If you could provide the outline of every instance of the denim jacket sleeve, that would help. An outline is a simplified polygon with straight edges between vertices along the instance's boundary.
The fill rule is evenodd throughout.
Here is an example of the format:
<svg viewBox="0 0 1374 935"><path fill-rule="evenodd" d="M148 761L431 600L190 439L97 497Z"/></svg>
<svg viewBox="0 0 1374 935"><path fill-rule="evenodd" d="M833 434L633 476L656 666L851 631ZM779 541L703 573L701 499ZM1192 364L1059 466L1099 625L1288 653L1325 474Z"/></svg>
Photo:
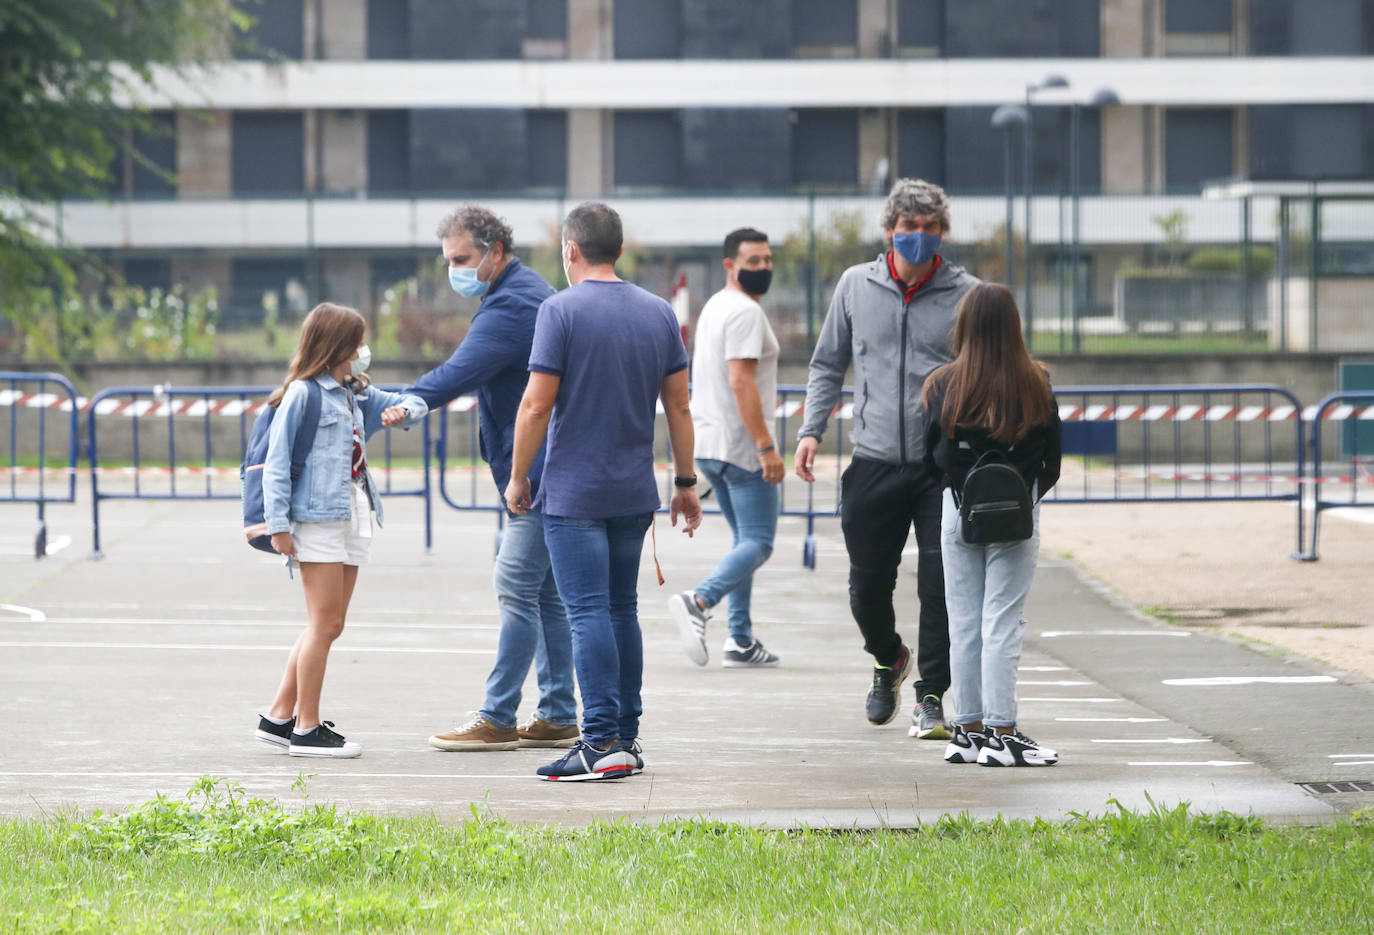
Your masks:
<svg viewBox="0 0 1374 935"><path fill-rule="evenodd" d="M278 407L270 428L268 448L263 469L264 512L268 535L290 530L290 508L292 493L292 482L290 474L292 448L296 433L299 428L308 390L302 381L293 381L288 387Z"/></svg>
<svg viewBox="0 0 1374 935"><path fill-rule="evenodd" d="M373 386L368 388L366 392L355 398L364 415L364 429L367 439L371 437L382 428L381 415L384 410L393 406L404 406L407 410L408 414L401 426L407 428L423 420L430 410L422 398L414 394L389 392Z"/></svg>

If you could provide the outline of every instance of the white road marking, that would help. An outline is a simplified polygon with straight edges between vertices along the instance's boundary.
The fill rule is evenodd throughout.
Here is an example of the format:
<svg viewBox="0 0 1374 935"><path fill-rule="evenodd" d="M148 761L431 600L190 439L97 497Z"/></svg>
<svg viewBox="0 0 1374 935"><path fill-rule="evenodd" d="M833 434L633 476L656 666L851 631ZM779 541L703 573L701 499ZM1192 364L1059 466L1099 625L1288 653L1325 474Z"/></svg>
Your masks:
<svg viewBox="0 0 1374 935"><path fill-rule="evenodd" d="M1374 753L1350 753L1348 754L1334 754L1328 755L1328 758L1334 759L1347 758L1355 758L1374 757Z"/></svg>
<svg viewBox="0 0 1374 935"><path fill-rule="evenodd" d="M1044 680L1040 681L1032 680L1018 680L1016 684L1024 686L1026 685L1039 686L1082 686L1094 684L1090 681L1066 680Z"/></svg>
<svg viewBox="0 0 1374 935"><path fill-rule="evenodd" d="M1022 697L1017 700L1022 703L1033 702L1051 702L1064 703L1068 702L1077 703L1113 703L1122 701L1124 699L1118 698L1084 697L1048 697L1040 698Z"/></svg>
<svg viewBox="0 0 1374 935"><path fill-rule="evenodd" d="M1170 679L1163 680L1162 684L1174 686L1228 686L1258 683L1279 684L1318 684L1333 683L1338 680L1331 676L1315 675L1313 676L1228 676Z"/></svg>
<svg viewBox="0 0 1374 935"><path fill-rule="evenodd" d="M1206 761L1131 761L1126 765L1133 766L1196 766L1223 767L1253 765L1252 761L1240 761L1208 760Z"/></svg>
<svg viewBox="0 0 1374 935"><path fill-rule="evenodd" d="M1164 630L1121 630L1106 629L1102 630L1058 630L1042 631L1040 636L1044 638L1056 638L1070 636L1134 636L1186 638L1192 636L1192 632L1186 631Z"/></svg>
<svg viewBox="0 0 1374 935"><path fill-rule="evenodd" d="M0 613L7 613L25 616L28 618L28 622L33 622L40 623L45 621L46 617L43 611L33 608L9 604L0 604ZM0 620L0 622L11 622L7 620Z"/></svg>
<svg viewBox="0 0 1374 935"><path fill-rule="evenodd" d="M212 776L219 778L279 779L294 778L288 772L247 772L241 771L227 772L203 769L190 771L152 771L130 772L92 771L22 771L0 772L0 777L95 778L164 778ZM532 773L485 774L451 773L363 773L339 772L326 774L316 773L314 778L421 779L480 779L485 780L534 778ZM303 758L291 758L291 763L299 765Z"/></svg>
<svg viewBox="0 0 1374 935"><path fill-rule="evenodd" d="M293 648L289 645L214 644L198 643L166 643L79 642L55 641L42 642L2 641L0 647L5 648L97 649L116 650L176 650L257 651L288 652ZM341 646L336 645L335 651L342 653L454 654L469 655L491 655L494 649L411 647Z"/></svg>
<svg viewBox="0 0 1374 935"><path fill-rule="evenodd" d="M51 625L144 626L222 627L285 627L302 628L306 622L303 615L298 619L271 619L255 620L244 618L210 619L97 617L54 617L41 621ZM349 619L345 628L356 628L398 630L453 630L496 631L500 628L495 624L427 623L399 623L361 622ZM21 622L1 619L0 624Z"/></svg>
<svg viewBox="0 0 1374 935"><path fill-rule="evenodd" d="M1018 671L1031 672L1052 672L1067 671L1069 667L1063 666L1018 666Z"/></svg>
<svg viewBox="0 0 1374 935"><path fill-rule="evenodd" d="M1374 765L1374 759L1369 760L1358 760L1348 761L1332 764L1333 767L1365 766Z"/></svg>
<svg viewBox="0 0 1374 935"><path fill-rule="evenodd" d="M1147 739L1093 739L1089 742L1101 744L1193 744L1214 742L1209 738L1171 738Z"/></svg>
<svg viewBox="0 0 1374 935"><path fill-rule="evenodd" d="M1146 723L1163 722L1168 719L1161 717L1055 717L1056 722L1107 722L1130 723Z"/></svg>

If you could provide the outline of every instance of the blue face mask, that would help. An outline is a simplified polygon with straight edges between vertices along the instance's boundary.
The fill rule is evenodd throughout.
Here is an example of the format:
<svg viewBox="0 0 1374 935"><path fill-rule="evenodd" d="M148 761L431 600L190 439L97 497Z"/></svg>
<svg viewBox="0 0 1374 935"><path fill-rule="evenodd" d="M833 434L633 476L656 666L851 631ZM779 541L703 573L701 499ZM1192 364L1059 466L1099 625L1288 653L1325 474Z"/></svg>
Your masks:
<svg viewBox="0 0 1374 935"><path fill-rule="evenodd" d="M485 262L487 254L484 254L477 267L471 268L449 266L448 275L451 287L457 294L467 297L478 297L484 295L490 287L490 283L478 280L478 270L483 262Z"/></svg>
<svg viewBox="0 0 1374 935"><path fill-rule="evenodd" d="M893 246L897 253L909 264L913 266L920 266L932 259L938 252L941 241L941 235L933 235L922 232L898 233L893 235Z"/></svg>

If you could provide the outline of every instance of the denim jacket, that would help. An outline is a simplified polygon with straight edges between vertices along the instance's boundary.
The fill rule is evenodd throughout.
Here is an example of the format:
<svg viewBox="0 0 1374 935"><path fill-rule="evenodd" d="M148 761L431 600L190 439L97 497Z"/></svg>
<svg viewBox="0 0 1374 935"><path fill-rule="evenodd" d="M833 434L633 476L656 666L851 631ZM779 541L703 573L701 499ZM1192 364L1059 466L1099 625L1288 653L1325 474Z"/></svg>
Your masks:
<svg viewBox="0 0 1374 935"><path fill-rule="evenodd" d="M333 522L350 520L352 499L350 495L353 431L356 424L366 459L366 439L382 428L381 415L386 408L400 405L409 411L403 426L413 425L425 417L429 411L425 401L414 395L389 392L373 387L358 395L326 374L313 378L321 390L320 418L315 438L302 473L293 486L290 475L291 447L306 404L307 390L304 381L293 381L288 387L273 419L263 471L264 511L268 535L290 530L290 522ZM363 479L372 508L381 522L382 508L369 472Z"/></svg>

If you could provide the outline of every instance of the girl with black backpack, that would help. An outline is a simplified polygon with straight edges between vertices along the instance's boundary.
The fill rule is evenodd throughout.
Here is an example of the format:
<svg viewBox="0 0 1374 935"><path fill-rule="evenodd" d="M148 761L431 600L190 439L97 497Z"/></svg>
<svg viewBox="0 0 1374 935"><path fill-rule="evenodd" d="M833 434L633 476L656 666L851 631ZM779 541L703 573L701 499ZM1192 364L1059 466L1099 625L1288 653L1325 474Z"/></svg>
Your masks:
<svg viewBox="0 0 1374 935"><path fill-rule="evenodd" d="M1039 543L1038 500L1058 481L1061 461L1061 423L1045 366L1031 357L1024 343L1020 315L1012 293L1000 284L975 285L961 300L953 338L954 361L934 371L923 387L926 427L925 464L944 486L941 543L949 626L953 736L945 751L946 762L1001 766L1051 766L1059 757L1017 729L1016 676L1026 624L1021 614L1035 571Z"/></svg>

